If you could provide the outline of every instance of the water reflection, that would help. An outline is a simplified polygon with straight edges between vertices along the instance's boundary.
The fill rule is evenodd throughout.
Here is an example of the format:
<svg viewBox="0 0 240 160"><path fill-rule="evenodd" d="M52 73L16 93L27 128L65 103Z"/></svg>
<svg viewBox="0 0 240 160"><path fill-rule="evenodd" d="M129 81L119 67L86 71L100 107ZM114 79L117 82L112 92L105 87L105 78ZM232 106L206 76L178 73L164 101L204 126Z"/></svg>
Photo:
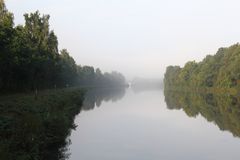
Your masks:
<svg viewBox="0 0 240 160"><path fill-rule="evenodd" d="M157 91L162 90L162 86L156 86L154 85L150 86L152 85L146 86L142 86L132 85L131 90L132 88L133 92L137 94L140 93L148 91Z"/></svg>
<svg viewBox="0 0 240 160"><path fill-rule="evenodd" d="M85 99L83 103L82 110L86 111L91 110L92 110L96 107L100 107L103 101L107 102L110 101L115 102L122 99L124 96L126 91L125 88L104 88L100 89L95 89L89 90L85 96Z"/></svg>
<svg viewBox="0 0 240 160"><path fill-rule="evenodd" d="M164 93L166 102L168 109L174 110L172 109L181 109L190 117L195 117L199 115L200 115L205 118L208 122L213 122L218 126L220 130L224 131L228 131L232 133L234 137L240 137L240 97L236 97L231 95L226 94L224 95L214 94L210 93L206 94L201 93L201 94L186 92L166 91L165 89Z"/></svg>
<svg viewBox="0 0 240 160"><path fill-rule="evenodd" d="M32 95L19 95L0 98L0 160L30 160L34 159L39 160L63 160L68 159L71 154L69 151L69 146L72 142L69 138L73 129L75 129L74 119L76 115L81 114L81 111L92 110L95 106L99 107L103 101L117 101L125 95L125 88L116 88L114 89L92 89L87 92L83 100L82 92L73 92L71 96L67 91L63 91L55 93L50 92L45 95L40 95L36 101Z"/></svg>
<svg viewBox="0 0 240 160"><path fill-rule="evenodd" d="M228 121L224 122L224 113L219 116L217 112L220 112L220 107L216 107L217 103L229 104L225 101L230 101L229 103L238 104L234 98L222 99L218 102L214 94L202 95L200 97L189 94L165 92L168 109L164 100L164 93L160 90L149 91L136 94L132 89L127 89L125 97L116 102L112 102L114 98L107 98L108 102L101 101L101 107L97 107L96 103L98 99L97 92L91 94L85 101L90 103L92 107L86 107L86 110L95 107L95 109L88 112L83 112L76 117L75 122L78 126L72 133L70 138L72 142L68 151L71 153L70 160L77 160L81 159L88 160L95 160L99 159L110 160L135 160L162 159L175 160L179 159L190 160L194 159L199 160L211 160L238 159L239 153L240 141L228 133L221 133L218 128L213 125L200 116L194 119L188 118L184 112L174 111L169 109L180 109L184 108L188 114L195 118L199 113L209 118L209 121L219 121L225 125ZM122 92L116 92L117 97L122 98ZM215 110L204 108L205 105ZM222 128L230 130L228 126ZM113 95L113 92L106 95Z"/></svg>
<svg viewBox="0 0 240 160"><path fill-rule="evenodd" d="M71 130L75 128L74 123L74 118L80 111L80 106L82 105L83 97L83 92L79 90L73 91L49 91L39 94L37 101L33 95L18 95L1 98L0 105L0 160L34 160L32 159L40 160L54 160L67 159L69 155L67 152L68 146L70 142L67 138L71 132Z"/></svg>

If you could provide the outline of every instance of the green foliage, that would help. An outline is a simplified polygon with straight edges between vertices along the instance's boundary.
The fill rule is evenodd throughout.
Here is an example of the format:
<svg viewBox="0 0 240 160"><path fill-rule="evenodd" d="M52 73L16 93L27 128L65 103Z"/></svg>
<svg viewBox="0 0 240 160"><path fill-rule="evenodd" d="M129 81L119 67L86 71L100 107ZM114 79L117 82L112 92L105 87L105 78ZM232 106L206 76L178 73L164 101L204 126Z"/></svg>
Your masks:
<svg viewBox="0 0 240 160"><path fill-rule="evenodd" d="M239 89L240 85L240 65L239 67L240 59L240 47L239 43L234 45L227 48L220 48L215 55L209 55L205 57L202 61L198 63L194 62L189 62L182 68L178 66L171 66L167 68L164 79L165 88L172 88L181 86L183 89L184 87L199 88L203 87L210 88L235 88Z"/></svg>
<svg viewBox="0 0 240 160"><path fill-rule="evenodd" d="M50 17L49 15L42 15L37 11L34 13L26 14L24 15L25 21L25 25L19 25L15 27L13 23L13 14L6 9L4 1L0 0L0 89L8 91L12 90L16 91L51 88L81 85L107 85L105 86L114 85L125 85L125 80L121 74L115 72L103 75L99 69L95 70L93 67L87 66L77 66L75 62L66 49L61 50L59 54L57 35L50 29L49 21Z"/></svg>
<svg viewBox="0 0 240 160"><path fill-rule="evenodd" d="M13 26L13 14L9 12L8 11L5 5L4 0L0 0L0 24L4 26L11 27Z"/></svg>
<svg viewBox="0 0 240 160"><path fill-rule="evenodd" d="M65 148L69 143L66 139L70 133L71 130L75 128L74 121L74 117L80 112L85 91L75 88L68 88L70 89L40 92L37 98L33 95L17 95L0 97L0 160L33 160L31 159L39 160L58 160L65 157L65 153L60 150Z"/></svg>
<svg viewBox="0 0 240 160"><path fill-rule="evenodd" d="M72 130L76 128L74 121L76 115L83 111L91 110L100 106L103 101L116 101L122 98L125 94L125 88L104 88L100 89L92 88L87 91L77 88L70 88L66 89L48 90L39 92L37 97L30 94L19 94L0 97L0 160L53 160L68 159L68 153L69 143L68 138Z"/></svg>
<svg viewBox="0 0 240 160"><path fill-rule="evenodd" d="M99 68L95 69L93 67L89 66L82 66L84 67L78 66L77 69L77 81L78 85L89 86L94 86L113 87L122 87L126 86L126 82L125 78L121 73L114 71L110 73L106 72L107 73L102 73L102 72Z"/></svg>

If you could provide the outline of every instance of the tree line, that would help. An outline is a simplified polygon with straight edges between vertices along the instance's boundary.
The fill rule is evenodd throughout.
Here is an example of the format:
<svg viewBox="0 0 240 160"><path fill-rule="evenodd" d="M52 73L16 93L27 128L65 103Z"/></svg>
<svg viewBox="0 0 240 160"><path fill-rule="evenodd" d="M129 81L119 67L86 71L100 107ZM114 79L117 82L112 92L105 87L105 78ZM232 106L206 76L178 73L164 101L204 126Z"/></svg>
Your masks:
<svg viewBox="0 0 240 160"><path fill-rule="evenodd" d="M171 66L167 67L165 74L164 79L165 88L184 87L199 88L203 87L208 88L239 88L240 82L240 46L238 43L229 47L223 48L219 48L215 55L208 55L200 62L191 61L186 63L182 69L180 66Z"/></svg>
<svg viewBox="0 0 240 160"><path fill-rule="evenodd" d="M59 50L58 45L58 39L54 31L50 29L49 21L50 17L49 15L42 15L37 11L34 13L26 14L24 15L25 21L25 25L14 25L14 14L8 11L5 5L4 0L0 0L0 90L24 90L39 89L60 87L81 85L114 86L125 85L125 79L123 75L117 72L107 73L102 73L100 69L96 69L91 66L83 66L77 65L75 61L66 49Z"/></svg>

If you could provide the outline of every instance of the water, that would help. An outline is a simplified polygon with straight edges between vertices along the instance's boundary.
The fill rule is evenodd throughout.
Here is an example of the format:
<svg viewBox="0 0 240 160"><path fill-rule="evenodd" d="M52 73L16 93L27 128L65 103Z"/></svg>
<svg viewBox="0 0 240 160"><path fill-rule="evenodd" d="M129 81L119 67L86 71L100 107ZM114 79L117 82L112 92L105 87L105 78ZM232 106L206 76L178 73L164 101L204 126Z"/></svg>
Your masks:
<svg viewBox="0 0 240 160"><path fill-rule="evenodd" d="M240 120L238 100L230 96L224 97L209 94L205 95L199 95L165 92L162 90L156 90L142 91L129 89L127 90L98 90L90 92L87 97L83 107L83 111L76 117L75 122L78 126L72 133L70 137L72 144L69 146L70 160L160 160L194 160L237 160L240 156L239 150L240 146L239 132Z"/></svg>

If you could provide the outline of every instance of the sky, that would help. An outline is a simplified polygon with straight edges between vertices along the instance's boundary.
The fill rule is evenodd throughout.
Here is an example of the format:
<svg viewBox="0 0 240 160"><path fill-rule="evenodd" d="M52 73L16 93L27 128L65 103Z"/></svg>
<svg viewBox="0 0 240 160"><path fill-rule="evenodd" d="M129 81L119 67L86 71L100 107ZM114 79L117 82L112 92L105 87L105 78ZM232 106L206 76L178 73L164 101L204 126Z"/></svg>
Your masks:
<svg viewBox="0 0 240 160"><path fill-rule="evenodd" d="M232 45L240 41L240 1L238 0L40 0L36 1L30 0L5 0L8 10L14 13L15 17L15 25L24 23L23 14L33 12L38 10L43 14L50 14L50 27L57 34L59 42L59 49L65 48L69 51L71 56L75 59L77 64L84 65L89 65L100 68L104 71L110 71L115 70L124 74L129 80L135 77L154 78L162 78L168 65L178 65L182 66L188 61L194 60L199 61L203 59L206 55L216 53L218 48Z"/></svg>

